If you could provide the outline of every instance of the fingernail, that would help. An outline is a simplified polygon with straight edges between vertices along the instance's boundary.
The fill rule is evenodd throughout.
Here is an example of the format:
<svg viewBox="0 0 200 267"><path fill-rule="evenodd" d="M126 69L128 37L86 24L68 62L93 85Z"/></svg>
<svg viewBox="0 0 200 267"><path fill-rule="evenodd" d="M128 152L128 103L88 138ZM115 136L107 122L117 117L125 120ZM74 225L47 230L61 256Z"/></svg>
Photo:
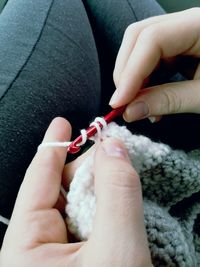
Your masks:
<svg viewBox="0 0 200 267"><path fill-rule="evenodd" d="M110 100L109 105L112 106L116 105L120 97L119 90L120 89L116 89Z"/></svg>
<svg viewBox="0 0 200 267"><path fill-rule="evenodd" d="M103 149L107 155L111 156L125 159L129 159L128 154L126 148L119 144L116 140L108 139L106 139L108 140L103 143Z"/></svg>
<svg viewBox="0 0 200 267"><path fill-rule="evenodd" d="M138 120L144 118L149 114L149 110L148 105L144 102L138 102L131 105L129 105L125 111L124 115L124 119L128 122L130 122Z"/></svg>

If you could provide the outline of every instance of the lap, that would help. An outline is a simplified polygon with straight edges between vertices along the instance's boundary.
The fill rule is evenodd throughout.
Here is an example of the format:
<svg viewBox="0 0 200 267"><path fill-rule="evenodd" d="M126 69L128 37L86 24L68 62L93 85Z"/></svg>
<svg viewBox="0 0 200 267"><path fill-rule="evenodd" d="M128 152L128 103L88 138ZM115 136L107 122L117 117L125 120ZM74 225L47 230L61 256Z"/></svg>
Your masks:
<svg viewBox="0 0 200 267"><path fill-rule="evenodd" d="M89 22L85 11L82 2L78 0L71 1L67 0L10 0L0 16L0 34L2 41L0 45L0 88L1 94L0 107L0 216L10 217L17 193L26 169L42 139L44 133L51 120L57 116L62 116L70 120L73 126L74 133L81 127L86 127L88 123L98 112L100 93L100 81L98 59L95 45Z"/></svg>
<svg viewBox="0 0 200 267"><path fill-rule="evenodd" d="M118 1L112 0L100 0L102 1L94 0L83 0L93 29L93 31L97 46L100 64L102 81L102 111L107 111L108 102L115 88L113 83L112 74L115 62L116 57L123 38L124 32L129 25L134 22L139 21L146 18L164 13L163 9L159 6L157 2L153 0L122 0Z"/></svg>

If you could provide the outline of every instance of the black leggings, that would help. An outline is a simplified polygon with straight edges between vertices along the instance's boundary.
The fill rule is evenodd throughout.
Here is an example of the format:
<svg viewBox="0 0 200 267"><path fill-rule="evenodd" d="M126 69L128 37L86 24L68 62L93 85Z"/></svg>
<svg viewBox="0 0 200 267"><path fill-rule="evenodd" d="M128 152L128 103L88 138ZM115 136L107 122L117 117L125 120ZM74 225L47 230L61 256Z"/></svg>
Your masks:
<svg viewBox="0 0 200 267"><path fill-rule="evenodd" d="M47 127L52 119L57 116L63 116L71 122L74 136L78 134L79 129L87 127L89 122L97 115L102 115L109 110L107 104L114 90L114 85L112 79L112 73L116 56L125 30L129 24L147 17L163 13L161 7L153 0L65 0L9 0L0 16L0 161L0 215L9 218L11 214L18 190L25 172L41 141ZM198 124L192 122L200 118L188 116L174 116L169 118L166 116L160 123L152 125L147 121L138 122L128 126L135 132L144 134L178 148L190 149L190 143L181 138L182 134L189 126L191 130ZM4 225L0 223L1 238L5 229Z"/></svg>

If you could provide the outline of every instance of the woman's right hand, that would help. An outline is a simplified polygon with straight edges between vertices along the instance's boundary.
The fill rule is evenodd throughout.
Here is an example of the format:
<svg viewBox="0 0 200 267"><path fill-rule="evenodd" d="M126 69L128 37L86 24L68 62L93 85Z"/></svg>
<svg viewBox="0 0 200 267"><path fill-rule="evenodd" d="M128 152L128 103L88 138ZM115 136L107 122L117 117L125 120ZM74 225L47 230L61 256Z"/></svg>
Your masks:
<svg viewBox="0 0 200 267"><path fill-rule="evenodd" d="M114 80L117 89L111 99L110 104L114 109L123 105L127 105L124 115L125 120L129 122L148 117L160 116L165 114L180 113L200 113L200 66L199 62L200 52L200 8L194 8L185 11L154 17L133 24L128 27L126 31L118 54L114 71ZM187 81L172 83L168 83L143 89L144 85L151 75L158 67L161 62L170 68L178 68L179 72L190 74L191 80Z"/></svg>

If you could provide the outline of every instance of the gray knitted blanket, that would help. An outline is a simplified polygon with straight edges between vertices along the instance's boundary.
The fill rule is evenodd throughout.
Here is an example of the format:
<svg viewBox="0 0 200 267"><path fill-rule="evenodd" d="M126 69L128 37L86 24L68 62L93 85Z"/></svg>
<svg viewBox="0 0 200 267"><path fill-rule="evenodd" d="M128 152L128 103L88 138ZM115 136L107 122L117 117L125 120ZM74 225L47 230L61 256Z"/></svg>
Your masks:
<svg viewBox="0 0 200 267"><path fill-rule="evenodd" d="M167 145L153 142L147 137L134 135L124 127L111 123L106 130L103 131L103 136L111 136L119 138L124 142L129 152L130 158L134 167L140 175L143 190L145 222L152 259L154 266L159 267L196 267L200 266L200 150L196 150L189 153L183 151L173 150ZM68 202L66 209L68 216L69 229L81 239L87 239L92 230L92 222L95 212L96 202L93 187L94 183L92 171L93 154L77 169L69 191L67 196Z"/></svg>

